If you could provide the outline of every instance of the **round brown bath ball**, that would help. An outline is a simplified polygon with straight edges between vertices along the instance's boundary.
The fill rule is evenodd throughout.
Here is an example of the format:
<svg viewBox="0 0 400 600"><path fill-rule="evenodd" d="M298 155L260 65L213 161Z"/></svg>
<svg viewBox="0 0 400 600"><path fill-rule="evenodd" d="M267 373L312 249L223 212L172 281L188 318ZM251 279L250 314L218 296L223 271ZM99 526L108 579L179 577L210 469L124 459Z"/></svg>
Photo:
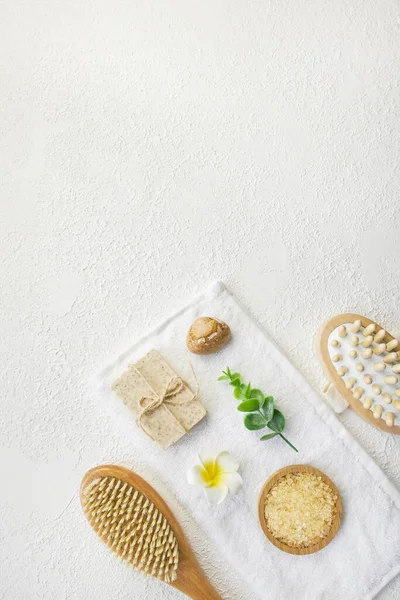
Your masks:
<svg viewBox="0 0 400 600"><path fill-rule="evenodd" d="M186 342L188 348L192 353L199 354L210 354L218 351L224 347L231 338L231 332L229 326L224 322L214 318L206 317L200 317L192 323L188 333Z"/></svg>

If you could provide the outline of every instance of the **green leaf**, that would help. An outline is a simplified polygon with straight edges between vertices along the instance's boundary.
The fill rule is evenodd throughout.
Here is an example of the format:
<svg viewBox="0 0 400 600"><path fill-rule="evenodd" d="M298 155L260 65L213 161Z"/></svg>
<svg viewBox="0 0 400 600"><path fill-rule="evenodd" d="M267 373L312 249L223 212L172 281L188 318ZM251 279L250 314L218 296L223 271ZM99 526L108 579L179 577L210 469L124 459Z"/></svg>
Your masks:
<svg viewBox="0 0 400 600"><path fill-rule="evenodd" d="M269 428L278 433L280 433L284 430L285 426L285 418L283 414L278 410L274 408L273 416L271 420L269 421L268 426Z"/></svg>
<svg viewBox="0 0 400 600"><path fill-rule="evenodd" d="M270 433L272 434L268 434L261 437L260 440L262 441L274 438L275 437L280 434L276 433Z"/></svg>
<svg viewBox="0 0 400 600"><path fill-rule="evenodd" d="M241 377L240 373L231 373L229 374L232 380L237 379L239 379L241 382Z"/></svg>
<svg viewBox="0 0 400 600"><path fill-rule="evenodd" d="M261 411L264 416L267 423L269 423L273 417L274 413L274 398L271 396L269 396L265 398L264 403L261 409Z"/></svg>
<svg viewBox="0 0 400 600"><path fill-rule="evenodd" d="M264 403L265 397L262 391L258 389L252 389L251 391L250 398L254 398L258 400L260 404L260 408Z"/></svg>
<svg viewBox="0 0 400 600"><path fill-rule="evenodd" d="M236 399L241 400L245 399L244 398L244 396L242 390L240 386L234 388L233 393Z"/></svg>
<svg viewBox="0 0 400 600"><path fill-rule="evenodd" d="M234 387L240 386L241 384L241 380L239 378L235 378L230 381L230 385Z"/></svg>
<svg viewBox="0 0 400 600"><path fill-rule="evenodd" d="M245 393L246 389L246 385L244 384L239 385L241 386L236 386L234 389L233 393L236 399L237 398L239 400L245 400L246 398Z"/></svg>
<svg viewBox="0 0 400 600"><path fill-rule="evenodd" d="M256 414L249 414L245 416L244 421L245 427L250 430L256 430L263 429L266 425L266 423L263 417L259 414L255 413Z"/></svg>
<svg viewBox="0 0 400 600"><path fill-rule="evenodd" d="M230 385L234 387L233 393L235 398L242 401L237 407L239 411L248 413L244 419L244 423L247 429L252 430L257 430L262 429L267 426L274 432L261 437L261 441L271 439L278 435L297 453L297 449L283 436L282 432L285 427L285 419L282 413L278 410L274 408L274 398L271 396L265 397L261 390L251 388L251 383L246 384L241 382L243 381L239 372L232 373L228 366L225 371L222 371L222 375L218 378L218 381L229 380Z"/></svg>
<svg viewBox="0 0 400 600"><path fill-rule="evenodd" d="M258 411L259 409L259 404L258 400L254 399L250 399L243 402L237 406L237 410L241 411L242 412L251 412ZM264 423L264 427L266 425L265 421Z"/></svg>

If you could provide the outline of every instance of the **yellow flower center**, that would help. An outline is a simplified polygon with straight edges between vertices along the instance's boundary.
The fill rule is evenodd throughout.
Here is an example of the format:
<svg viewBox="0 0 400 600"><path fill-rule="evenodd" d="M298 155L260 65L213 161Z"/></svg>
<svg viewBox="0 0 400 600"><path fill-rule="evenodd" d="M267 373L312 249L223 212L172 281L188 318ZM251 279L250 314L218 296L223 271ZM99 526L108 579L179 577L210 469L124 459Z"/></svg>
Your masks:
<svg viewBox="0 0 400 600"><path fill-rule="evenodd" d="M201 475L204 482L208 487L212 487L217 486L223 483L224 478L224 474L222 470L214 461L209 461L211 462L204 463L204 467L201 471Z"/></svg>

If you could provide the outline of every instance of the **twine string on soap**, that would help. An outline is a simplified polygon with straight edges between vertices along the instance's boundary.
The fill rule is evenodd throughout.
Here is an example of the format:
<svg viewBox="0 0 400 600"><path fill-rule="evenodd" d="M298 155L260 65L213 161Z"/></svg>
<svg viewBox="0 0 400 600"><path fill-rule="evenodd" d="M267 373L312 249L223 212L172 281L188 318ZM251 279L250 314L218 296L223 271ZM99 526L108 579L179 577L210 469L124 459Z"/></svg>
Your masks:
<svg viewBox="0 0 400 600"><path fill-rule="evenodd" d="M147 396L143 396L139 401L139 407L141 410L137 417L137 423L144 433L154 440L154 439L150 432L145 427L143 423L143 417L147 414L155 410L164 404L168 404L176 406L184 405L198 399L199 387L199 383L191 362L189 363L192 371L193 377L196 383L196 390L191 398L185 399L180 399L176 396L187 387L190 391L190 388L187 382L179 376L175 375L167 383L165 390L161 396L158 396L155 391L153 397ZM187 433L190 432L180 423ZM144 401L148 401L149 404L143 405Z"/></svg>

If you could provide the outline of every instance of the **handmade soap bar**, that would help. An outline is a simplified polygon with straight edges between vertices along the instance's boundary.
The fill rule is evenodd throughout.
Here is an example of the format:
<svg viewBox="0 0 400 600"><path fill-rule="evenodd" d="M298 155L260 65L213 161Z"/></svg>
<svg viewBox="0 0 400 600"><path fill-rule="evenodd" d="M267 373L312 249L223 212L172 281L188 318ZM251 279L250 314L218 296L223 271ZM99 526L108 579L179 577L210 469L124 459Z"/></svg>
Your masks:
<svg viewBox="0 0 400 600"><path fill-rule="evenodd" d="M134 365L129 365L127 370L115 381L112 387L115 392L132 411L136 417L138 424L146 434L166 449L177 441L205 416L206 411L197 398L197 392L193 393L186 382L174 372L161 355L153 349Z"/></svg>

